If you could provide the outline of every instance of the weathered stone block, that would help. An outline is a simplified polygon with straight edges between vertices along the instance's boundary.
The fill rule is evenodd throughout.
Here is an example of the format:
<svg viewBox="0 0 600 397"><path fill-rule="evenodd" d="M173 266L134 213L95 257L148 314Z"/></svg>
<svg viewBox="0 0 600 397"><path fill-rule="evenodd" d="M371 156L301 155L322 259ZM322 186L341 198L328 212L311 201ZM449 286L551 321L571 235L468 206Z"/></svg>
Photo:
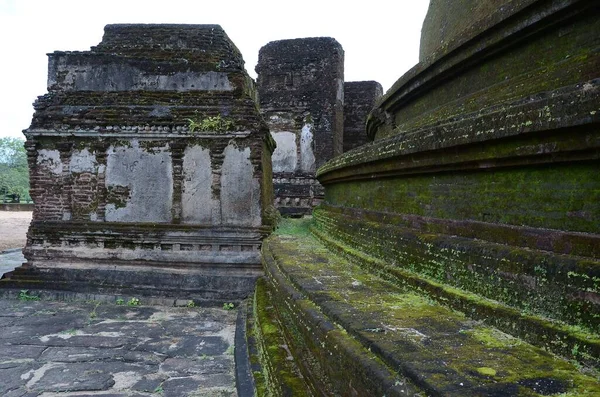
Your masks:
<svg viewBox="0 0 600 397"><path fill-rule="evenodd" d="M56 52L49 55L48 93L37 100L32 125L25 131L31 176L31 193L36 205L25 251L27 266L16 271L14 277L2 284L13 285L39 280L55 283L44 285L78 291L97 288L107 292L134 288L143 294L229 300L243 298L252 288L253 280L261 274L259 249L263 238L273 227L272 182L270 158L274 143L256 106L253 83L245 71L241 54L218 25L107 25L102 43L86 52Z"/></svg>

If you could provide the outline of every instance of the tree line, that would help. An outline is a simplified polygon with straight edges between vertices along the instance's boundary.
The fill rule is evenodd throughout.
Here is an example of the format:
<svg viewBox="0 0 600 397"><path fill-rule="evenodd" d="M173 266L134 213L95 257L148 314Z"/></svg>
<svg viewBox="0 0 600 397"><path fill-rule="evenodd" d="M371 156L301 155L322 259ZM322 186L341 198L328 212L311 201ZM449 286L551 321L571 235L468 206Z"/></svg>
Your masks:
<svg viewBox="0 0 600 397"><path fill-rule="evenodd" d="M29 194L29 176L26 151L24 147L24 139L9 137L0 138L0 198L2 202L13 201L31 201Z"/></svg>

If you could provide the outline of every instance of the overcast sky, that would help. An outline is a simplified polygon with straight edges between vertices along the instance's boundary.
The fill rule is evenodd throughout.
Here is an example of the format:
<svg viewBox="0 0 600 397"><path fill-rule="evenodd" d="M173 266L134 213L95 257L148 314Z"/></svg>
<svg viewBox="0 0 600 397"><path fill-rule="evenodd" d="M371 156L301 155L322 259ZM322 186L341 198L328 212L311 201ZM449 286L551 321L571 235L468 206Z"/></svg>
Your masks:
<svg viewBox="0 0 600 397"><path fill-rule="evenodd" d="M21 131L29 126L33 110L31 105L36 97L46 92L47 62L46 54L55 51L87 50L101 41L104 25L112 23L161 23L220 24L243 54L248 72L253 77L259 49L272 40L322 36L334 37L345 49L345 81L378 80L386 91L400 76L417 63L420 32L429 1L425 0L398 1L386 0L354 1L310 0L293 1L277 0L164 0L160 1L116 0L91 1L79 0L0 0L0 74L1 78L0 103L0 137L9 136L22 137Z"/></svg>

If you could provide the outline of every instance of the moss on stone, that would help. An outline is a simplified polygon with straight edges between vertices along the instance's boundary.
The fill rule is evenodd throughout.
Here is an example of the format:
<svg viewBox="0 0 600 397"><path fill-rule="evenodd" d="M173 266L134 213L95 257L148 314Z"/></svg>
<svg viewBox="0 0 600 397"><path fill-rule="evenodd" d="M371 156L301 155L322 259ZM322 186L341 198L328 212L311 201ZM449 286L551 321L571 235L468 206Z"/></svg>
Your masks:
<svg viewBox="0 0 600 397"><path fill-rule="evenodd" d="M284 292L285 282L289 282L316 305L320 311L393 367L404 373L419 374L420 382L425 382L427 390L440 392L454 388L461 382L467 387L464 395L483 393L487 390L512 390L519 395L539 395L541 385L549 384L560 392L569 393L576 391L586 395L599 392L597 373L587 368L582 372L571 362L559 359L524 341L503 333L492 327L471 320L462 313L448 309L426 290L420 290L413 285L392 285L329 252L310 236L300 234L298 229L292 240L284 234L267 240L265 249L274 259L286 278L276 277L270 279L274 286ZM438 371L443 361L446 375ZM307 227L299 223L299 229Z"/></svg>
<svg viewBox="0 0 600 397"><path fill-rule="evenodd" d="M537 18L537 13L555 13L565 18L560 8L551 10L540 2L501 26L485 31L477 39L470 42L463 42L460 48L448 51L456 42L440 50L435 56L436 65L428 69L423 65L419 68L420 74L411 75L412 79L401 78L387 94L388 103L384 103L381 110L393 111L392 116L399 128L392 132L387 128L381 128L383 134L377 133L378 138L432 123L438 123L503 102L508 103L514 99L550 90L594 78L598 54L593 50L597 45L597 35L592 34L598 27L597 13L578 10L577 20L570 20L564 33L556 25L531 38L524 44L520 38L521 30L537 24L547 27L552 22ZM466 67L454 67L458 59L465 60ZM495 15L514 11L505 7L502 11L498 10ZM501 52L492 50L499 42L502 46ZM446 78L446 72L451 74L451 78ZM408 106L405 98L411 98ZM469 34L467 30L461 33Z"/></svg>
<svg viewBox="0 0 600 397"><path fill-rule="evenodd" d="M490 244L480 240L464 239L431 233L425 233L396 224L393 213L388 220L383 216L372 221L368 219L357 220L364 217L362 211L357 214L336 212L331 206L314 210L317 228L346 247L350 246L388 264L389 269L405 270L446 285L460 288L520 309L524 311L565 321L592 329L598 312L591 302L586 301L584 293L599 291L594 277L599 268L597 262L505 245Z"/></svg>
<svg viewBox="0 0 600 397"><path fill-rule="evenodd" d="M254 374L256 386L256 395L268 397L273 396L309 396L308 389L287 350L287 346L274 311L274 307L268 302L272 301L263 279L259 279L255 290L253 307L254 325L253 332L257 342L258 352L258 359L262 371Z"/></svg>
<svg viewBox="0 0 600 397"><path fill-rule="evenodd" d="M500 169L492 171L457 172L433 176L427 175L408 176L390 179L372 179L328 185L325 194L326 201L329 205L356 208L367 208L374 211L418 215L444 219L464 219L511 225L518 225L593 233L600 232L600 225L596 220L600 215L600 182L595 174L596 163L581 163L511 169Z"/></svg>

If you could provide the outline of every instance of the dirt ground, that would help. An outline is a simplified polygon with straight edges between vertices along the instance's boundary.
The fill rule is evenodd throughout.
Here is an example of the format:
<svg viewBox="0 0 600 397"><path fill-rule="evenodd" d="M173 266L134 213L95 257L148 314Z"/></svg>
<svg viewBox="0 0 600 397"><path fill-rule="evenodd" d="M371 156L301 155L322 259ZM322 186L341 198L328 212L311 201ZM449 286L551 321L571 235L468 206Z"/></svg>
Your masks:
<svg viewBox="0 0 600 397"><path fill-rule="evenodd" d="M24 247L26 240L26 233L32 217L32 212L26 211L12 212L14 211L0 211L0 251L1 251L11 248L17 248Z"/></svg>

